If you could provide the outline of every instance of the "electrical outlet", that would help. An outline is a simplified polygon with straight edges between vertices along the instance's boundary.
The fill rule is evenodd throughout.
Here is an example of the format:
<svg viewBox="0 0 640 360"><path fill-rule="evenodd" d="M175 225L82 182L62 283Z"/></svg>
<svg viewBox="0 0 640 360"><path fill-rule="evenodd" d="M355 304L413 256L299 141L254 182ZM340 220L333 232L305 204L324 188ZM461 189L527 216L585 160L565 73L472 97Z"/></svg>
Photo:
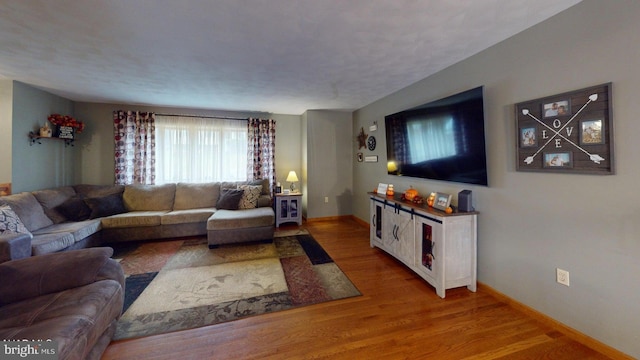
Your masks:
<svg viewBox="0 0 640 360"><path fill-rule="evenodd" d="M566 286L570 286L570 283L569 272L565 270L558 268L556 270L556 281L561 284Z"/></svg>
<svg viewBox="0 0 640 360"><path fill-rule="evenodd" d="M325 197L324 200L325 203L328 203L329 201L329 197Z"/></svg>

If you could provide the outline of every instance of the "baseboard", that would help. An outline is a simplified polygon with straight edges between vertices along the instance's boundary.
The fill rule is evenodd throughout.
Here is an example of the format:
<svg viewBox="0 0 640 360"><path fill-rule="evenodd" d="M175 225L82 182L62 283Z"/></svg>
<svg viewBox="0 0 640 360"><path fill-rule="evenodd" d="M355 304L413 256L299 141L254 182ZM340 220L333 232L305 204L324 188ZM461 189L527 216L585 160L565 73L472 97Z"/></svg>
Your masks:
<svg viewBox="0 0 640 360"><path fill-rule="evenodd" d="M370 227L370 224L367 222L353 215L352 214L352 219L356 222L363 227L368 228Z"/></svg>
<svg viewBox="0 0 640 360"><path fill-rule="evenodd" d="M568 337L586 346L614 359L627 359L632 360L634 358L616 349L578 331L540 312L520 302L513 299L485 284L478 282L477 285L479 291L489 294L498 300L505 303L515 309L549 326L562 333Z"/></svg>
<svg viewBox="0 0 640 360"><path fill-rule="evenodd" d="M349 219L353 218L353 215L344 215L340 216L321 217L313 218L305 218L307 223L315 222L334 221Z"/></svg>

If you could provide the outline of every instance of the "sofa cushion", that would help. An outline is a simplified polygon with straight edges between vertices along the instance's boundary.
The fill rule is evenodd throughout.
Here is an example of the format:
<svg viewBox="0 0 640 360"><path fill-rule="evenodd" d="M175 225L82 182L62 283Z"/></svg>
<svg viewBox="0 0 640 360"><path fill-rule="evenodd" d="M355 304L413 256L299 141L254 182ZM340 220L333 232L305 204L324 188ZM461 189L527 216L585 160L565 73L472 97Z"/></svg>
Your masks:
<svg viewBox="0 0 640 360"><path fill-rule="evenodd" d="M105 228L118 228L135 227L156 226L161 225L161 217L167 213L167 211L135 211L133 212L128 212L107 217L101 219L102 227Z"/></svg>
<svg viewBox="0 0 640 360"><path fill-rule="evenodd" d="M39 235L61 233L68 233L72 235L75 243L101 230L101 221L97 219L93 220L78 221L72 222L67 222L58 224L54 224L48 227L35 231L33 235Z"/></svg>
<svg viewBox="0 0 640 360"><path fill-rule="evenodd" d="M68 220L59 210L58 207L72 197L76 195L75 189L71 186L65 186L57 188L33 191L32 193L42 206L45 213L54 223L59 223Z"/></svg>
<svg viewBox="0 0 640 360"><path fill-rule="evenodd" d="M32 193L26 192L7 196L0 198L0 204L6 204L10 206L12 210L16 213L22 222L29 231L33 231L53 224L52 220L46 216L42 207Z"/></svg>
<svg viewBox="0 0 640 360"><path fill-rule="evenodd" d="M0 234L4 234L19 233L31 235L31 233L24 225L20 219L17 215L11 208L9 205L0 205Z"/></svg>
<svg viewBox="0 0 640 360"><path fill-rule="evenodd" d="M262 190L262 185L238 185L238 189L243 190L243 194L240 200L238 208L241 209L246 209L257 208L258 200L261 194Z"/></svg>
<svg viewBox="0 0 640 360"><path fill-rule="evenodd" d="M181 210L203 208L212 208L216 206L216 203L220 193L220 183L178 183L176 186L173 210Z"/></svg>
<svg viewBox="0 0 640 360"><path fill-rule="evenodd" d="M239 205L240 200L244 194L244 190L236 189L222 188L220 192L219 198L216 204L216 208L218 209L233 210L237 210Z"/></svg>
<svg viewBox="0 0 640 360"><path fill-rule="evenodd" d="M211 216L207 222L207 230L237 229L240 228L250 228L268 226L273 226L275 219L275 215L273 209L268 207L258 208L232 211L230 210L218 210Z"/></svg>
<svg viewBox="0 0 640 360"><path fill-rule="evenodd" d="M93 198L102 197L116 193L122 194L124 190L124 185L102 185L84 184L80 184L74 186L76 193L86 198Z"/></svg>
<svg viewBox="0 0 640 360"><path fill-rule="evenodd" d="M153 211L172 210L175 196L176 185L172 183L173 184L155 185L126 185L123 195L124 204L129 211Z"/></svg>
<svg viewBox="0 0 640 360"><path fill-rule="evenodd" d="M197 223L201 222L205 224L208 219L216 210L215 208L199 208L197 209L179 210L175 210L167 213L161 216L161 224L164 225L186 224L189 223Z"/></svg>
<svg viewBox="0 0 640 360"><path fill-rule="evenodd" d="M56 207L57 212L61 214L65 218L70 221L83 221L89 219L93 210L87 205L83 196L78 195L72 197L68 199L63 203Z"/></svg>
<svg viewBox="0 0 640 360"><path fill-rule="evenodd" d="M58 233L50 233L35 235L31 241L32 255L41 255L60 251L74 244L75 242L75 237L70 232L60 232Z"/></svg>
<svg viewBox="0 0 640 360"><path fill-rule="evenodd" d="M91 210L90 219L92 219L109 216L126 212L127 210L122 199L122 195L118 193L114 193L103 197L95 198L88 198L83 200Z"/></svg>
<svg viewBox="0 0 640 360"><path fill-rule="evenodd" d="M248 182L248 185L251 185L262 186L261 190L261 194L264 195L271 195L270 190L270 184L269 179L260 179L258 180L252 180Z"/></svg>

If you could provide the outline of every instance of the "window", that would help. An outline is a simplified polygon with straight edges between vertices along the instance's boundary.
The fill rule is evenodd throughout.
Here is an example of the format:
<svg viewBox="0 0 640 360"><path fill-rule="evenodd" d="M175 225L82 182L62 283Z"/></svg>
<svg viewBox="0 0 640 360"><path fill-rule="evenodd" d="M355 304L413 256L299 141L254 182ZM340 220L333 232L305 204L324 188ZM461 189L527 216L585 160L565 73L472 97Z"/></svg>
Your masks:
<svg viewBox="0 0 640 360"><path fill-rule="evenodd" d="M224 181L242 181L247 180L247 165L248 133L246 121L217 119L186 116L168 116L156 115L156 184L184 182L194 183Z"/></svg>

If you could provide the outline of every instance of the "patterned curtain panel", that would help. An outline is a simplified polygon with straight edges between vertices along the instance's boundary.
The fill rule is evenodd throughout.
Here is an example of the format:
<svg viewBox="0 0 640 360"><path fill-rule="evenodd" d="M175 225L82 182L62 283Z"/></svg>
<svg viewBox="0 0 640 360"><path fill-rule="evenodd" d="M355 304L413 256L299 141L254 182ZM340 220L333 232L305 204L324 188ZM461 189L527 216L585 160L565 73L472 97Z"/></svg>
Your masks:
<svg viewBox="0 0 640 360"><path fill-rule="evenodd" d="M273 193L276 180L275 167L275 143L276 121L272 119L256 119L250 118L248 125L248 178L251 180L263 179L268 178L270 183L270 192Z"/></svg>
<svg viewBox="0 0 640 360"><path fill-rule="evenodd" d="M155 114L153 113L117 110L113 112L114 128L115 154L115 184L123 185L130 184L147 184L151 185L155 184Z"/></svg>

